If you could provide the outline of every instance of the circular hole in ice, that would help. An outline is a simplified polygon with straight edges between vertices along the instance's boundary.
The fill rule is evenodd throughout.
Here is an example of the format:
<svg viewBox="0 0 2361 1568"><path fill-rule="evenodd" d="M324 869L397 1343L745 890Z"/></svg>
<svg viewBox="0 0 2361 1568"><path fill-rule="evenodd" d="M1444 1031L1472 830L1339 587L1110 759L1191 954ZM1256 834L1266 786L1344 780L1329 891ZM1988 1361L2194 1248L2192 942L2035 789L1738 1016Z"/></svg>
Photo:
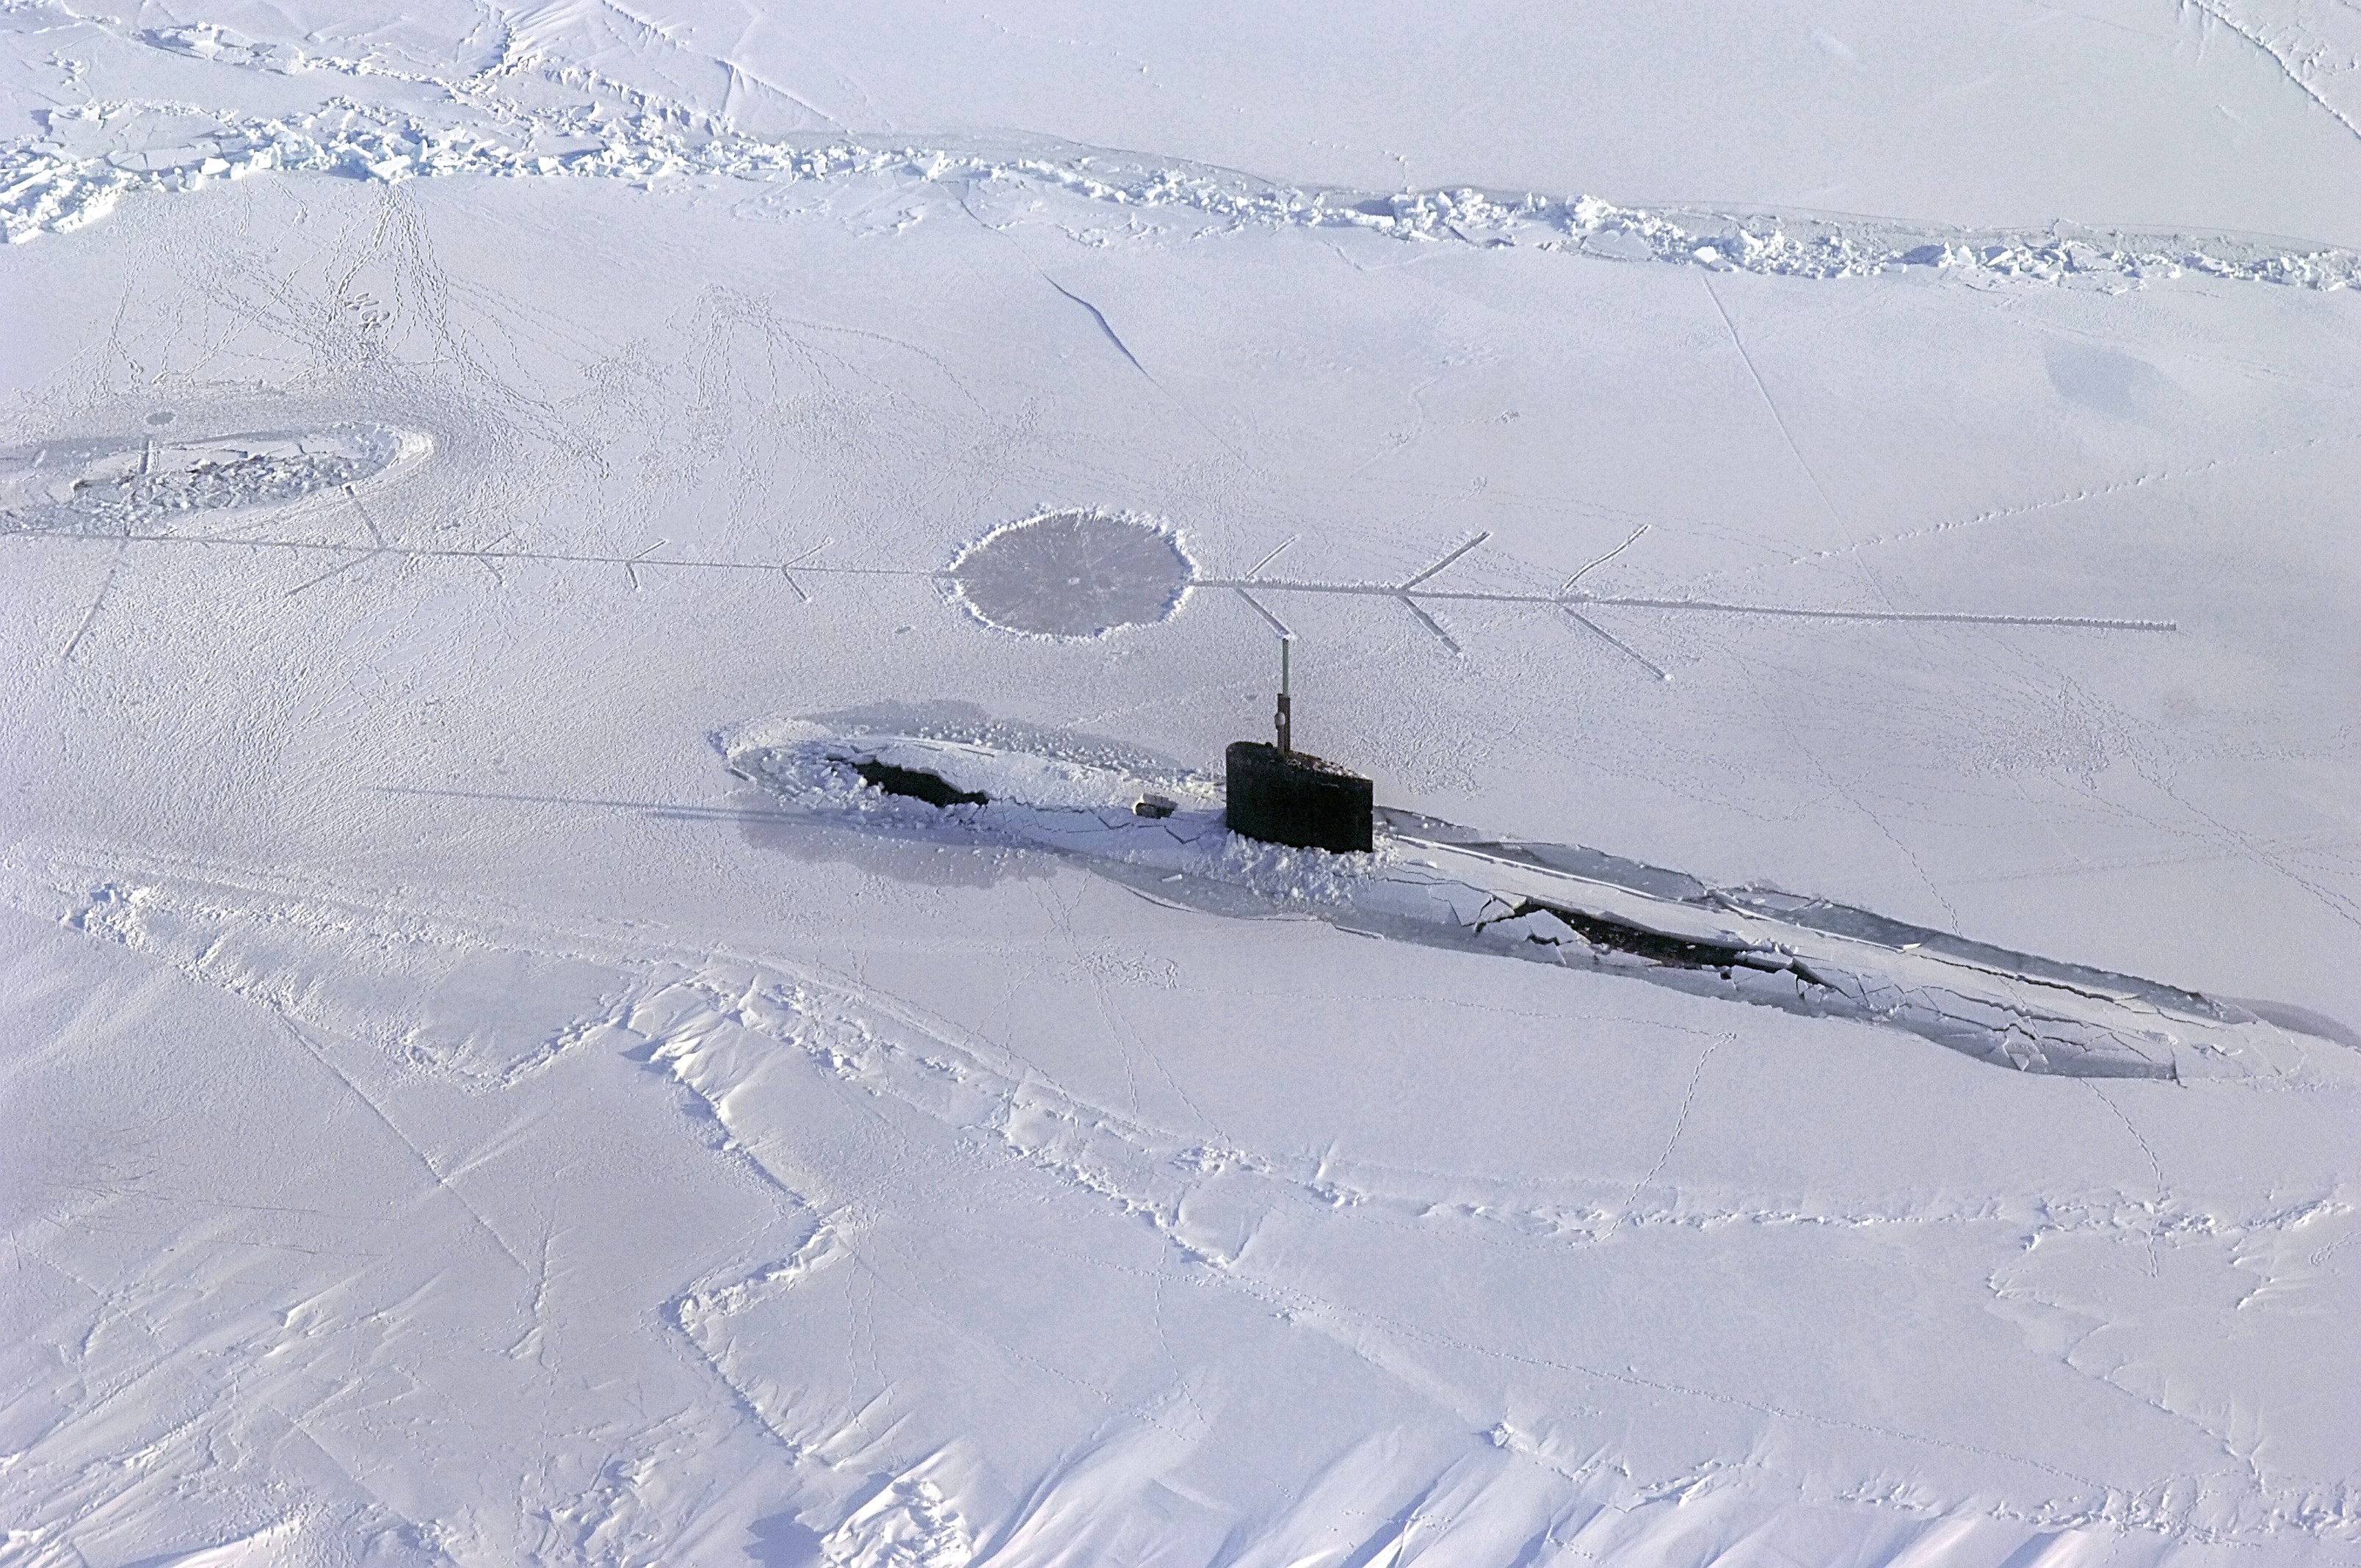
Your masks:
<svg viewBox="0 0 2361 1568"><path fill-rule="evenodd" d="M1193 577L1193 567L1171 532L1146 519L1074 509L1044 513L998 528L961 554L948 570L961 599L983 621L1007 630L1069 638L1093 638L1120 628L1160 622L1176 610Z"/></svg>

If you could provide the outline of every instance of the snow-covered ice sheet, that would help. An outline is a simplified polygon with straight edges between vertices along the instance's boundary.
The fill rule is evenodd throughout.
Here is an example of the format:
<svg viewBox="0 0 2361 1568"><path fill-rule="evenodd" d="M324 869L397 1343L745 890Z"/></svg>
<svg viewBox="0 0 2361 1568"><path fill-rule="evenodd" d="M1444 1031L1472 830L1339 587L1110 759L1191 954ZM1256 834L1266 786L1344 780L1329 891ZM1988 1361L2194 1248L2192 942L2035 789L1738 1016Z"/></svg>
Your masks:
<svg viewBox="0 0 2361 1568"><path fill-rule="evenodd" d="M2353 1027L2361 1022L2361 569L2346 499L2361 487L2361 107L2349 11L2288 0L2148 6L1235 9L914 6L120 5L0 5L0 1564L27 1563L2316 1563L2361 1552ZM2168 1080L2004 1071L1907 1031L1409 940L1026 849L817 820L719 767L713 735L755 714L817 714L829 730L1063 746L1176 795L1268 714L1277 624L1295 634L1298 740L1378 779L1384 800L1505 846L1588 844L1725 889L1770 888L2240 1005L2279 1032L2266 1070Z"/></svg>

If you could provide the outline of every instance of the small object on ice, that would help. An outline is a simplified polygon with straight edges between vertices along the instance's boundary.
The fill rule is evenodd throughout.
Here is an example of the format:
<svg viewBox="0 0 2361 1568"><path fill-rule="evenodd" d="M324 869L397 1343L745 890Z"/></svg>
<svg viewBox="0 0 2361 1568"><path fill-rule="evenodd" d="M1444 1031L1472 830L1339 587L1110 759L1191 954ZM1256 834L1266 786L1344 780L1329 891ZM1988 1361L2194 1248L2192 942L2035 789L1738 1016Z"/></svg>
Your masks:
<svg viewBox="0 0 2361 1568"><path fill-rule="evenodd" d="M1159 795L1149 794L1143 795L1134 806L1134 813L1140 817L1161 819L1171 817L1177 809L1177 805L1173 800Z"/></svg>
<svg viewBox="0 0 2361 1568"><path fill-rule="evenodd" d="M874 760L854 762L853 770L864 781L885 793L917 799L940 808L959 804L985 805L990 797L982 792L961 791L938 774L921 770L903 768Z"/></svg>

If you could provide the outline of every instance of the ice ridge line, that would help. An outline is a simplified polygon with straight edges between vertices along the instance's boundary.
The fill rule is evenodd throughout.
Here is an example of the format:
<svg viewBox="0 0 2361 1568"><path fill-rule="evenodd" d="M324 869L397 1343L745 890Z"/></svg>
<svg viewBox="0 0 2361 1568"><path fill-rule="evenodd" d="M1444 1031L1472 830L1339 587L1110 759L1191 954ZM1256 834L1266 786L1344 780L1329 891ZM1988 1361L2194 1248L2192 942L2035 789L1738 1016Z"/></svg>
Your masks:
<svg viewBox="0 0 2361 1568"><path fill-rule="evenodd" d="M511 116L497 134L340 101L322 112L280 119L215 116L216 128L173 144L77 156L60 133L130 116L140 105L103 104L45 111L47 136L0 147L0 225L10 244L88 226L133 193L192 190L263 172L326 172L390 183L440 175L615 179L643 185L668 179L728 177L763 182L836 181L877 175L964 190L994 183L1057 192L1111 207L1183 212L1236 229L1356 229L1406 241L1563 250L1598 258L1816 279L1859 277L1918 266L1983 278L2125 289L2187 274L2330 291L2361 285L2361 253L2303 242L2075 227L1977 230L1884 219L1621 206L1593 196L1550 197L1457 187L1382 193L1279 183L1173 160L1140 159L1073 147L1018 157L955 147L871 147L846 140L807 146L715 131L664 114L577 111Z"/></svg>

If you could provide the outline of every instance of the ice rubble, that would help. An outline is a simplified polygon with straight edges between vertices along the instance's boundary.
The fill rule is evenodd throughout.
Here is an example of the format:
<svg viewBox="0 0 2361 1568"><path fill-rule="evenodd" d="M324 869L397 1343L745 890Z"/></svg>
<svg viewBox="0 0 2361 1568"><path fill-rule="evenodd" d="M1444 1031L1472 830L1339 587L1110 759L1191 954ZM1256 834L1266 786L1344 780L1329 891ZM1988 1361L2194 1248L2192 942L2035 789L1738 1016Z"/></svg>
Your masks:
<svg viewBox="0 0 2361 1568"><path fill-rule="evenodd" d="M653 100L618 108L507 109L493 121L442 121L340 97L315 113L280 116L199 115L206 128L191 136L179 115L165 143L89 153L75 145L135 128L141 104L96 104L42 111L47 135L0 147L0 225L10 244L87 225L132 192L187 191L269 170L328 173L388 182L455 174L517 179L604 178L641 184L700 176L761 181L848 181L865 175L956 192L992 184L1145 213L1162 210L1230 229L1358 229L1409 242L1525 247L1783 276L1834 280L1920 266L1988 278L2121 288L2186 274L2330 291L2361 284L2361 253L2274 239L2120 230L2066 225L1986 231L1865 217L1621 205L1589 195L1558 197L1460 186L1388 192L1288 184L1175 160L1148 159L1056 143L1009 148L963 144L873 146L845 138L805 144L735 134ZM227 60L240 46L211 35L159 46ZM312 62L273 55L267 68L289 73ZM458 103L468 96L454 84L434 84Z"/></svg>
<svg viewBox="0 0 2361 1568"><path fill-rule="evenodd" d="M1217 781L1187 772L1144 774L1049 749L1016 751L933 735L840 734L802 723L769 723L716 737L731 770L805 810L889 834L990 841L1078 856L1154 898L1230 913L1310 916L1369 936L1490 951L1636 976L1695 993L1894 1026L1980 1058L2025 1070L2092 1078L2236 1076L2279 1071L2280 1025L2244 1007L2144 980L2013 952L1834 904L1758 888L1726 890L1583 847L1504 842L1414 813L1381 807L1378 848L1370 854L1333 854L1257 842L1225 828ZM1170 817L1141 816L1134 806L1152 792L1176 804Z"/></svg>
<svg viewBox="0 0 2361 1568"><path fill-rule="evenodd" d="M186 440L52 442L0 452L0 532L123 535L164 523L176 514L286 503L379 477L423 457L433 444L425 435L374 423L334 423L307 431L268 432Z"/></svg>

